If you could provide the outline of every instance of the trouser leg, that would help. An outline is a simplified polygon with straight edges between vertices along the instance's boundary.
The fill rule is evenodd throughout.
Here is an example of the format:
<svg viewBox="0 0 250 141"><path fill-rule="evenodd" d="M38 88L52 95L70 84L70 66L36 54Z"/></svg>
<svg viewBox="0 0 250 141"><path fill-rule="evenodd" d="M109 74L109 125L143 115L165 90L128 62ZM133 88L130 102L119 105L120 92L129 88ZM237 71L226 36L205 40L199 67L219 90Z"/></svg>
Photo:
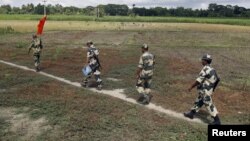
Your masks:
<svg viewBox="0 0 250 141"><path fill-rule="evenodd" d="M81 84L83 87L87 87L88 83L88 81L91 77L91 73L90 75L84 77Z"/></svg>
<svg viewBox="0 0 250 141"><path fill-rule="evenodd" d="M152 97L150 94L151 89L150 91L150 89L151 79L149 79L139 78L137 81L136 88L139 94L139 99L138 97L137 101L143 104L149 104L150 101Z"/></svg>
<svg viewBox="0 0 250 141"><path fill-rule="evenodd" d="M203 102L209 113L212 117L215 117L218 113L217 109L213 103L212 99L210 95L205 95L203 99Z"/></svg>
<svg viewBox="0 0 250 141"><path fill-rule="evenodd" d="M144 80L140 78L137 80L136 87L136 89L139 94L139 99L138 97L137 101L140 102L144 99L145 92L144 87Z"/></svg>
<svg viewBox="0 0 250 141"><path fill-rule="evenodd" d="M200 94L196 99L192 108L191 107L191 111L194 111L195 113L199 111L202 106L204 105L203 98Z"/></svg>
<svg viewBox="0 0 250 141"><path fill-rule="evenodd" d="M217 109L213 103L212 97L209 95L205 95L203 99L204 104L208 111L211 116L214 120L211 124L214 125L219 125L221 124L220 119L218 115L218 113Z"/></svg>
<svg viewBox="0 0 250 141"><path fill-rule="evenodd" d="M153 96L151 94L151 87L152 79L150 78L148 79L146 79L144 84L144 88L146 96L145 100L146 99L145 103L146 101L148 104L151 100Z"/></svg>
<svg viewBox="0 0 250 141"><path fill-rule="evenodd" d="M100 76L101 73L98 69L94 72L95 78L96 81L98 86L97 87L99 90L102 89L102 80Z"/></svg>
<svg viewBox="0 0 250 141"><path fill-rule="evenodd" d="M40 70L39 69L40 63L40 54L34 54L33 59L34 57L34 63L36 71Z"/></svg>
<svg viewBox="0 0 250 141"><path fill-rule="evenodd" d="M184 115L184 116L189 118L192 119L194 118L194 116L200 109L203 105L204 103L203 104L203 99L201 95L199 95L196 99L193 106L189 112L185 112Z"/></svg>

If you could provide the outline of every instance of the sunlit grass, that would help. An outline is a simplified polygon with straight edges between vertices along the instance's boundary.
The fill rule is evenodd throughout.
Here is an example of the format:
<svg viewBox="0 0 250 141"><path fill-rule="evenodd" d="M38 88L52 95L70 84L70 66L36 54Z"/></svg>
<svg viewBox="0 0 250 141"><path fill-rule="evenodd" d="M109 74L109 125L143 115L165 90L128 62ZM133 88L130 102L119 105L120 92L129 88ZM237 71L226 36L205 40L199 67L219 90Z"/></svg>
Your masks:
<svg viewBox="0 0 250 141"><path fill-rule="evenodd" d="M139 22L135 23L131 22L101 22L89 21L91 22L83 21L53 21L49 20L45 23L44 32L49 31L70 31L74 30L75 31L80 31L82 30L91 31L101 30L105 31L109 30L114 31L168 31L173 32L188 31L192 31L215 32L250 32L250 27L246 26L224 25L209 24L189 23L149 23ZM15 32L36 32L37 28L38 20L37 21L33 20L0 20L0 28L4 29L8 27L12 28Z"/></svg>
<svg viewBox="0 0 250 141"><path fill-rule="evenodd" d="M139 16L135 17L127 16L105 16L101 18L96 18L95 16L75 15L48 15L48 20L57 21L89 21L110 22L148 22L169 23L201 23L218 24L239 25L249 26L250 25L250 21L249 19L241 18L212 18L214 17L204 18L184 17L147 17ZM41 15L11 15L1 14L0 16L0 20L38 20L43 16Z"/></svg>

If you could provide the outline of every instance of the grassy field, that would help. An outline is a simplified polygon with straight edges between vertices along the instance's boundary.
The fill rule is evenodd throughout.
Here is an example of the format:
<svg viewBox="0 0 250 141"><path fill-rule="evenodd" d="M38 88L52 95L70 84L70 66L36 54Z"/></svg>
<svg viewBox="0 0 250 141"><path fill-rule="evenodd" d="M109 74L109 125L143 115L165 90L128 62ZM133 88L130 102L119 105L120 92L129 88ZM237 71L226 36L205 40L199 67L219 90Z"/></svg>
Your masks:
<svg viewBox="0 0 250 141"><path fill-rule="evenodd" d="M150 111L148 111L141 107L132 105L115 99L90 92L86 90L82 90L39 76L34 73L29 73L8 67L0 64L1 70L0 80L1 90L6 89L6 91L0 93L1 113L0 118L1 126L0 130L1 140L125 140L170 140L172 139L177 140L181 139L194 140L204 140L206 131L204 126L189 123L172 118ZM29 135L28 131L33 130L33 136ZM36 122L43 118L42 122ZM181 128L182 132L178 132Z"/></svg>
<svg viewBox="0 0 250 141"><path fill-rule="evenodd" d="M138 17L120 16L106 16L102 18L97 18L93 16L73 15L49 15L47 20L56 21L90 21L109 22L149 22L168 23L198 23L217 24L237 25L249 26L250 24L250 19L238 18L202 18L182 17L144 17L136 16ZM6 15L0 14L0 20L38 20L40 19L42 15Z"/></svg>
<svg viewBox="0 0 250 141"><path fill-rule="evenodd" d="M121 29L113 27L122 23L115 23L111 26L108 22L72 22L71 26L66 26L69 21L48 21L45 26L45 33L43 37L44 49L42 55L42 71L80 83L82 78L81 69L86 61L86 48L82 48L88 40L93 40L100 51L100 57L103 65L102 76L104 83L104 89L111 89L124 88L127 96L136 99L138 95L135 89L135 73L140 54L140 44L149 43L150 51L156 55L156 65L152 88L154 97L152 102L165 108L173 110L181 113L187 111L192 105L197 95L195 90L188 94L187 89L194 80L202 67L199 60L202 54L209 53L214 57L213 65L217 70L222 80L214 95L213 99L218 109L223 124L250 124L250 71L250 45L250 27L243 26L173 23L139 23L134 27L128 26L134 23L123 23L126 28ZM120 140L124 141L151 140L163 141L167 140L200 141L207 140L207 131L206 126L176 119L144 108L126 103L116 99L82 89L72 87L39 75L0 64L0 125L0 140ZM27 54L27 48L31 40L31 31L28 27L37 21L0 21L0 27L5 28L7 24L14 28L14 32L0 33L0 59L33 68L32 56ZM212 121L204 107L196 117L207 123ZM76 23L80 25L90 23L92 28L77 29ZM25 122L24 127L19 127L20 123L16 123L20 117ZM55 27L59 23L66 23L61 27ZM121 81L115 82L108 78L115 78ZM34 132L30 131L30 127L34 127ZM54 29L49 30L54 22Z"/></svg>
<svg viewBox="0 0 250 141"><path fill-rule="evenodd" d="M186 23L153 23L135 22L137 23L129 22L102 22L88 21L90 22L82 21L47 21L44 28L45 31L81 31L79 30L86 31L126 31L124 32L131 31L154 31L158 32L159 31L178 32L180 33L193 31L200 32L215 32L219 33L223 32L228 33L233 33L237 32L244 33L250 33L250 27L248 26L227 25L211 24ZM3 20L5 21L0 20L0 34L15 32L18 33L36 32L37 28L38 21L22 20Z"/></svg>

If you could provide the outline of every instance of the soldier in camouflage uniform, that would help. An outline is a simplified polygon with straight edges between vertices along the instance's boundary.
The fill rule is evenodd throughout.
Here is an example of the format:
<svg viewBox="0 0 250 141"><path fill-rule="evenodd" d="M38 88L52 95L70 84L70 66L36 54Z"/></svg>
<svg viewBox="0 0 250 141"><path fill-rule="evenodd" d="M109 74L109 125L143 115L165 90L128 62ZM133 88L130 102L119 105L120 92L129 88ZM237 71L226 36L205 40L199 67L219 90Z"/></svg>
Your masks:
<svg viewBox="0 0 250 141"><path fill-rule="evenodd" d="M198 92L198 96L195 102L193 107L192 107L190 112L184 113L184 116L189 118L192 119L193 119L194 116L199 110L204 104L210 114L214 120L211 124L214 125L219 125L221 124L220 121L218 114L218 112L214 104L213 105L212 97L211 97L217 85L220 80L214 68L213 69L210 65L212 61L212 59L210 55L207 54L202 57L202 65L204 66L195 82L194 82L188 90L190 91L195 87L197 87Z"/></svg>
<svg viewBox="0 0 250 141"><path fill-rule="evenodd" d="M82 83L83 88L88 86L88 79L91 78L91 75L94 74L97 84L98 84L97 89L100 90L102 89L102 79L100 77L101 72L100 71L101 65L99 61L98 54L99 56L99 52L98 50L94 45L92 41L88 41L86 45L87 45L88 49L87 54L87 62L86 62L90 67L92 71L93 72L89 74L89 75L85 77Z"/></svg>
<svg viewBox="0 0 250 141"><path fill-rule="evenodd" d="M33 56L35 64L35 70L38 72L40 69L40 55L43 48L43 46L41 38L38 38L37 35L33 35L32 39L33 38L31 45L30 45L28 54L29 54L31 49L33 50Z"/></svg>
<svg viewBox="0 0 250 141"><path fill-rule="evenodd" d="M149 48L147 44L144 44L141 48L143 53L140 59L137 72L136 71L137 82L136 86L137 90L139 93L139 97L136 101L142 104L149 104L151 100L152 96L150 93L151 90L150 87L152 80L153 73L155 61L155 56L148 51Z"/></svg>

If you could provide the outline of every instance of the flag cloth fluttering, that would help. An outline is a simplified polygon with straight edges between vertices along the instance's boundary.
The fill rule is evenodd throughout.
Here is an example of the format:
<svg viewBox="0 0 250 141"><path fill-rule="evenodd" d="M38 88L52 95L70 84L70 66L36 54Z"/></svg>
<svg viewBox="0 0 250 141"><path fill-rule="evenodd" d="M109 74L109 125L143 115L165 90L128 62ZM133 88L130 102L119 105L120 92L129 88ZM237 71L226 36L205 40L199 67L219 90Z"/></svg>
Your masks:
<svg viewBox="0 0 250 141"><path fill-rule="evenodd" d="M47 16L44 16L44 17L40 19L39 24L37 26L37 35L41 35L43 33L43 29Z"/></svg>

